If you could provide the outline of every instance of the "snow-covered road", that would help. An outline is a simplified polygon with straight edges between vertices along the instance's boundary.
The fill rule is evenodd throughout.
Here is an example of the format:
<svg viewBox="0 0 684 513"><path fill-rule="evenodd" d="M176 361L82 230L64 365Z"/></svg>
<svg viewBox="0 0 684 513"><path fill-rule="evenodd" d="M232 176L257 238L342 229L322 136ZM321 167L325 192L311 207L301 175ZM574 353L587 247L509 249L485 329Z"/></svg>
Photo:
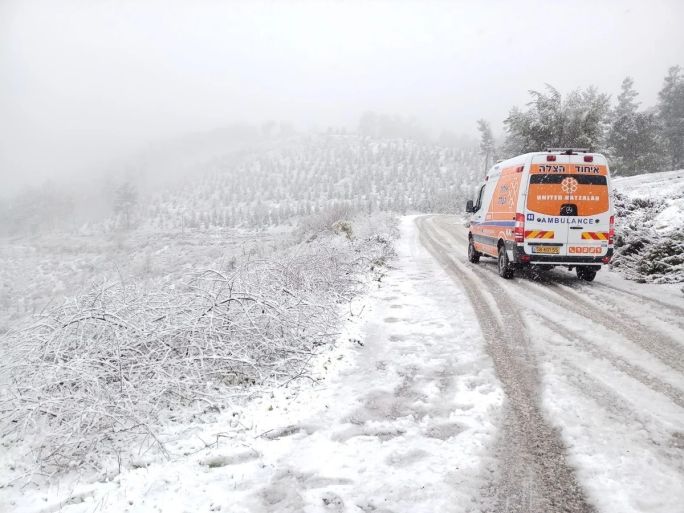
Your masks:
<svg viewBox="0 0 684 513"><path fill-rule="evenodd" d="M183 428L168 438L171 461L145 461L106 482L60 484L49 489L14 491L0 506L1 511L127 512L409 512L645 512L676 513L684 511L684 299L674 287L633 284L603 270L592 284L577 281L570 273L559 271L540 277L521 276L507 282L497 276L494 260L474 265L466 262L466 231L456 218L445 216L403 218L397 258L380 284L352 306L347 326L338 346L315 360L312 373L323 378L317 384L293 383L249 403L243 410L225 413Z"/></svg>
<svg viewBox="0 0 684 513"><path fill-rule="evenodd" d="M560 271L534 276L528 273L508 282L498 277L494 260L483 259L478 266L466 262L467 237L465 228L453 217L431 216L417 219L422 242L466 291L475 309L506 395L503 418L495 451L498 463L493 483L498 505L495 511L584 511L627 512L637 511L684 512L684 301L676 288L639 286L603 270L594 283L579 282L571 273Z"/></svg>

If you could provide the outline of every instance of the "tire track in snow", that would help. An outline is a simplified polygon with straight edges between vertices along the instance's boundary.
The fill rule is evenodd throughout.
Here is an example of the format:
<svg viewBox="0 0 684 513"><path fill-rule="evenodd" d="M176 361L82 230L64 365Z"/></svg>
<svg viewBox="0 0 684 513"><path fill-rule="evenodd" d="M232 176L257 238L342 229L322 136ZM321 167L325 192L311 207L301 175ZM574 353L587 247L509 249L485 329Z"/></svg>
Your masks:
<svg viewBox="0 0 684 513"><path fill-rule="evenodd" d="M653 297L624 289L610 284L598 282L594 282L590 284L578 282L574 276L570 277L559 275L546 275L543 273L535 275L534 282L546 285L564 285L569 287L574 290L580 290L592 293L600 294L602 298L596 298L602 301L609 301L619 307L614 298L616 293L633 298L637 299L642 303L650 303L650 306L656 310L668 310L671 314L668 321L684 330L684 324L678 319L684 319L684 308L672 304ZM464 226L455 219L440 219L441 223L447 226L450 230L449 234L455 239L459 239L466 247L468 242ZM495 268L491 271L496 272Z"/></svg>
<svg viewBox="0 0 684 513"><path fill-rule="evenodd" d="M659 360L663 364L680 373L684 373L684 360L680 357L684 348L674 340L662 333L651 330L644 325L620 315L616 320L610 318L597 309L598 305L589 302L575 293L566 290L561 286L550 281L547 285L552 289L548 289L521 279L516 284L544 297L561 308L569 310L583 318L589 320L605 329L616 333L622 337L638 346Z"/></svg>
<svg viewBox="0 0 684 513"><path fill-rule="evenodd" d="M479 286L471 274L465 271L460 263L448 255L452 249L439 241L440 237L430 217L417 219L421 242L442 265L449 274L461 283L475 311L487 344L487 349L494 362L496 371L508 399L504 412L499 440L496 449L500 466L497 477L485 492L493 503L485 506L485 511L506 512L594 512L595 508L587 500L567 460L566 451L558 430L547 421L542 412L539 400L539 376L522 318L506 293L495 284L489 284L497 290L494 298L498 312L482 297ZM489 281L489 277L480 272L479 277Z"/></svg>
<svg viewBox="0 0 684 513"><path fill-rule="evenodd" d="M609 290L608 294L613 294L616 292L634 297L635 298L642 302L650 302L660 308L665 308L684 319L684 309L657 299L613 286L603 283L595 283L589 286L592 287L597 287L600 289L607 289Z"/></svg>
<svg viewBox="0 0 684 513"><path fill-rule="evenodd" d="M545 404L545 409L567 429L576 429L577 417L570 411L558 411L558 404L580 408L587 422L581 430L572 436L572 457L592 459L593 453L607 465L619 465L612 472L609 467L584 463L580 466L583 483L597 504L610 511L613 501L632 501L639 506L634 511L641 511L645 505L662 507L659 511L674 511L673 507L683 490L676 482L682 468L676 461L681 458L684 438L676 419L680 418L682 391L671 384L680 384L681 374L675 369L682 366L682 354L677 337L681 324L655 303L645 303L654 313L628 309L624 306L636 304L632 296L620 296L621 288L615 287L615 298L596 297L591 293L593 284L579 283L566 272L553 272L534 281L524 276L512 281L500 279L493 264L484 259L481 265L470 265L466 259L467 233L455 218L433 217L428 222L439 240L447 258L479 284L482 297L502 298L506 295L515 302L517 310L527 310L533 317L525 317L531 329L527 332L534 343L533 347L545 348L538 355L541 361L552 363L551 374L545 376L545 392L550 394L552 404ZM598 334L583 333L583 337L594 341L595 347L607 353L608 363L669 398L674 403L662 402L656 397L650 416L645 417L639 409L645 405L634 404L620 385L620 376L616 374L604 379L598 368L584 367L585 356L576 362L571 348L565 348L564 358L556 356L544 336L535 332L536 318L545 307L565 307L584 289L589 293L576 312L568 311L570 315L553 319L550 330L562 338L557 342L563 347L563 339L580 350L585 350L580 341L571 339L571 332L582 332L577 320L586 318L586 308L604 311L617 301L625 303L615 305L629 316L634 312L637 320L649 313L663 325L673 328L663 350L659 325L640 334L629 331L641 329L641 322L629 317L629 327L621 326L617 332L608 315L602 324L586 323L597 328ZM600 437L632 440L637 451L624 460L621 443L612 440L605 449L593 439L595 428ZM610 397L596 397L598 388L592 388L594 380L621 399L613 405ZM592 419L592 411L596 406L609 411L600 417L609 420L614 430ZM649 498L640 494L640 471L652 476L653 482L643 484L653 495ZM644 353L660 357L655 365L642 365ZM634 418L649 423L649 429L639 430L634 424ZM615 488L615 479L624 480L625 489ZM616 341L609 347L602 347L601 340ZM583 371L581 377L574 376L572 366ZM633 337L647 337L640 345ZM595 483L596 476L609 484ZM569 297L558 294L557 290L564 290ZM668 413L662 417L660 408L665 408ZM556 371L560 371L563 378L559 380ZM669 362L661 362L668 357L674 358ZM572 365L565 368L565 359ZM624 344L625 352L621 351L620 344Z"/></svg>
<svg viewBox="0 0 684 513"><path fill-rule="evenodd" d="M576 283L576 279L555 276L551 277L542 276L533 282L523 278L515 280L515 284L526 288L536 295L541 295L554 303L559 307L568 309L574 313L599 325L607 330L612 331L645 350L659 360L665 365L679 372L684 374L684 360L681 356L684 351L684 346L668 335L659 331L654 330L621 314L617 320L603 315L597 309L598 305L587 300L578 294L570 284ZM459 225L442 220L436 222L448 226L448 234L454 239L459 239L467 246L467 238L463 230L458 230ZM475 268L475 273L485 270L498 279L496 268L491 266L483 266ZM643 301L651 301L660 307L662 303L638 294L633 294ZM673 311L684 311L675 305L665 305ZM605 286L617 292L626 292L618 288Z"/></svg>
<svg viewBox="0 0 684 513"><path fill-rule="evenodd" d="M596 305L583 298L574 290L569 290L562 283L574 283L576 278L566 279L562 277L555 281L549 277L543 277L539 280L531 282L523 278L516 280L515 286L521 285L528 290L534 292L535 296L542 295L554 304L562 308L568 308L583 319L588 318L606 330L615 332L655 357L663 364L676 372L684 372L684 360L681 356L683 347L677 341L664 334L649 329L641 324L621 316L619 318L629 324L629 329L617 322L610 323L596 312ZM564 324L562 331L556 326L552 327L554 332L572 342L567 334L572 333L573 337L581 342L593 354L607 360L615 367L646 386L666 396L679 406L684 408L684 393L679 389L661 380L642 368L634 365L622 357L600 347ZM463 230L458 230L459 225L440 219L449 229L448 235L467 244L467 239ZM500 292L504 291L500 286L496 269L490 269L491 266L473 268L475 273L486 272L496 280L489 282ZM555 323L535 309L534 314ZM647 301L651 299L637 294L632 294ZM620 288L608 287L612 290L623 292ZM671 308L676 310L680 308L671 304ZM576 307L574 303L581 303L582 307ZM541 285L552 287L550 291Z"/></svg>
<svg viewBox="0 0 684 513"><path fill-rule="evenodd" d="M657 453L675 470L679 472L684 471L684 462L681 457L681 450L674 446L671 440L658 439L651 428L651 422L658 422L658 419L647 419L622 397L615 392L615 390L595 378L575 364L567 359L562 359L561 364L573 371L564 375L569 384L575 388L582 394L590 399L609 414L614 422L624 423L628 420L639 425L639 429L635 430L636 433L644 433L645 437ZM673 438L678 433L671 433Z"/></svg>
<svg viewBox="0 0 684 513"><path fill-rule="evenodd" d="M634 365L626 359L607 350L603 349L598 345L570 328L563 326L563 332L559 333L557 322L551 318L543 314L537 312L536 314L547 327L570 342L581 342L580 348L588 352L594 357L608 362L615 368L654 391L667 397L674 403L680 407L684 408L684 392L672 385L652 375L642 368Z"/></svg>
<svg viewBox="0 0 684 513"><path fill-rule="evenodd" d="M559 286L577 294L586 294L591 302L611 305L613 311L620 311L635 304L641 304L653 311L653 316L661 323L673 325L680 330L684 330L684 310L677 307L636 294L598 282L584 283L577 280L572 281L566 280L560 281L555 279L557 275L548 278L535 280L538 283L550 284ZM651 328L647 328L651 331L658 331Z"/></svg>

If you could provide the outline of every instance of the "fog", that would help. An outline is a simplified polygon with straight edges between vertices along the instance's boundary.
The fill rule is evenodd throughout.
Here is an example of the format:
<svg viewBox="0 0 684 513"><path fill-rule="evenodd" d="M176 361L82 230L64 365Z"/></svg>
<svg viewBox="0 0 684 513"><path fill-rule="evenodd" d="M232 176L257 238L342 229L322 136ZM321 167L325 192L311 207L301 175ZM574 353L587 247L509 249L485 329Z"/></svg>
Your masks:
<svg viewBox="0 0 684 513"><path fill-rule="evenodd" d="M331 125L353 128L362 113L369 110L415 117L432 135L444 130L475 135L475 120L488 118L497 134L510 107L527 102L527 91L550 83L562 91L592 85L615 96L625 75L633 76L643 104L654 104L668 66L684 62L684 39L681 34L684 5L681 1L547 2L301 2L37 1L4 1L0 6L0 164L3 194L49 178L93 173L150 144L239 122L258 124L271 120L291 122L298 130L321 129Z"/></svg>

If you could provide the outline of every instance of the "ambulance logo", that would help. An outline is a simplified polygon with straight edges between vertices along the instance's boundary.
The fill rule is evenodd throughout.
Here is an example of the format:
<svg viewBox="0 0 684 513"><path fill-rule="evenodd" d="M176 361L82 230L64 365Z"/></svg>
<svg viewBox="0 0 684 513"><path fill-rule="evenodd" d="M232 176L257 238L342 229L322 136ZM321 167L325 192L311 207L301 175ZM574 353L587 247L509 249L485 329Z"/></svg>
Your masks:
<svg viewBox="0 0 684 513"><path fill-rule="evenodd" d="M567 194L572 194L578 189L578 184L577 180L571 177L567 177L562 180L561 185L561 189Z"/></svg>

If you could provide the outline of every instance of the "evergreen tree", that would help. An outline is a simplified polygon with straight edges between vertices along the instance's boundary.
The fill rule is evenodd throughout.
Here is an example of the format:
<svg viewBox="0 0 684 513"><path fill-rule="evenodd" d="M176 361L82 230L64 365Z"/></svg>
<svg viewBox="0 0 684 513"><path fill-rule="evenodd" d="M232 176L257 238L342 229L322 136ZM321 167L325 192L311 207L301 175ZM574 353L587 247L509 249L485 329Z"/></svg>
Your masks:
<svg viewBox="0 0 684 513"><path fill-rule="evenodd" d="M495 159L495 143L490 124L484 119L477 120L478 130L480 133L480 149L481 153L484 158L485 173L493 163Z"/></svg>
<svg viewBox="0 0 684 513"><path fill-rule="evenodd" d="M646 171L658 171L663 163L663 150L659 134L659 129L656 117L653 112L639 112L637 98L638 94L635 90L633 80L628 76L623 82L617 105L613 112L612 121L607 141L613 170L619 174L631 175Z"/></svg>
<svg viewBox="0 0 684 513"><path fill-rule="evenodd" d="M114 191L114 212L122 218L125 228L129 229L131 225L131 221L134 209L137 205L138 198L136 188L129 182L124 182Z"/></svg>
<svg viewBox="0 0 684 513"><path fill-rule="evenodd" d="M669 164L672 169L679 169L684 167L684 79L681 75L681 69L678 65L669 69L663 87L659 93L658 116L670 161Z"/></svg>

